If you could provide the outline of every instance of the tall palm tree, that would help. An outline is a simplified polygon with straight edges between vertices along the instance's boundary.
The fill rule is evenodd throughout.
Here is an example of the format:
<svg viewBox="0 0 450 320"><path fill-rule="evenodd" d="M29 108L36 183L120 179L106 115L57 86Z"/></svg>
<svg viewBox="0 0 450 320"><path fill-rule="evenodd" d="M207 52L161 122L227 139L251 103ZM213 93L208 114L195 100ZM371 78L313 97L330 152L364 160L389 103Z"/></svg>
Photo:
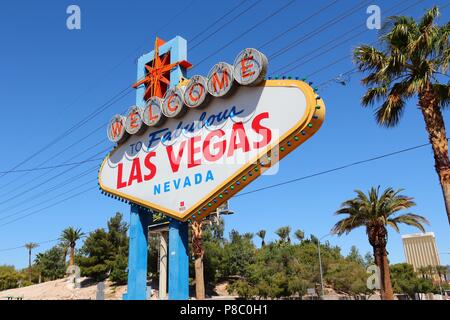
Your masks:
<svg viewBox="0 0 450 320"><path fill-rule="evenodd" d="M359 227L365 227L369 242L373 249L375 263L379 267L381 275L381 290L382 298L388 300L393 300L393 292L391 284L389 266L386 247L388 239L387 225L391 227L399 233L399 224L404 224L416 227L423 232L425 232L424 228L422 224L428 222L424 217L412 213L408 213L399 215L398 212L416 206L412 198L400 194L401 189L395 191L389 187L380 194L380 188L374 188L373 186L366 196L361 190L356 190L357 196L344 202L335 214L348 216L337 222L332 229L331 232L338 235L347 234Z"/></svg>
<svg viewBox="0 0 450 320"><path fill-rule="evenodd" d="M302 242L304 238L304 236L305 236L303 231L299 229L297 230L296 230L294 234L295 234L295 236L299 242Z"/></svg>
<svg viewBox="0 0 450 320"><path fill-rule="evenodd" d="M256 234L260 239L261 237L261 247L265 246L265 242L266 230L258 230L260 231L256 232Z"/></svg>
<svg viewBox="0 0 450 320"><path fill-rule="evenodd" d="M283 243L290 243L290 236L291 228L288 226L284 226L286 227L281 227L274 232L280 237L280 242Z"/></svg>
<svg viewBox="0 0 450 320"><path fill-rule="evenodd" d="M29 280L31 283L32 279L32 266L31 262L32 250L38 247L39 246L37 243L29 242L31 243L27 243L24 245L25 247L28 251L29 261L29 265L28 269L29 273Z"/></svg>
<svg viewBox="0 0 450 320"><path fill-rule="evenodd" d="M74 263L74 257L76 242L81 239L85 235L81 230L80 228L76 229L72 227L67 227L69 228L64 229L61 235L60 240L64 243L68 244L68 245L70 249L69 266L72 266Z"/></svg>
<svg viewBox="0 0 450 320"><path fill-rule="evenodd" d="M441 26L436 25L436 20L439 15L439 7L434 7L425 13L421 19L417 22L412 18L401 16L390 17L384 26L379 40L381 49L368 45L359 46L354 51L354 56L358 69L363 72L368 72L368 76L362 79L362 83L369 88L362 99L363 106L372 106L377 103L381 103L374 113L377 121L381 126L392 127L398 124L404 111L408 99L417 96L419 109L423 116L430 143L434 152L435 168L438 175L443 193L447 215L450 224L450 162L448 152L448 144L442 110L450 104L450 87L441 80L447 72L450 58L450 47L448 39L450 32L450 21Z"/></svg>

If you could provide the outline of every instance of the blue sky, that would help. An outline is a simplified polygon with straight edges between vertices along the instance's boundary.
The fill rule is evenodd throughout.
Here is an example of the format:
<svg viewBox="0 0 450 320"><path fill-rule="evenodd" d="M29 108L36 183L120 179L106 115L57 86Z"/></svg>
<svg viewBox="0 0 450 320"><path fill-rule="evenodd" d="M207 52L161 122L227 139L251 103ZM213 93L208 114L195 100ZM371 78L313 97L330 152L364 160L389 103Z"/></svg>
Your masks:
<svg viewBox="0 0 450 320"><path fill-rule="evenodd" d="M290 1L248 0L218 25L229 20L247 7L251 7L247 12L193 49L189 49L216 29L204 30L215 20L241 1L228 1L83 1L25 1L4 3L0 12L0 101L2 114L0 171L7 171L32 155L136 80L136 57L152 50L155 35L167 40L179 35L188 40L188 58L194 65L261 20L266 21L195 68L193 73L206 75L210 67L219 61L232 62L237 53L245 47L258 47L328 4L332 0L296 1L269 20L264 18ZM242 232L254 232L265 229L270 240L275 239L274 231L281 226L288 225L319 237L327 234L338 218L333 215L343 201L353 196L353 189L366 190L373 186L404 188L404 193L415 198L417 203L413 211L427 217L432 224L426 230L435 232L439 252L450 252L449 229L434 163L431 146L279 187L234 198L229 202L236 215L226 217L226 233L234 228ZM247 191L428 142L423 120L414 100L410 101L400 125L392 130L376 126L371 109L363 109L358 102L365 89L359 84L360 74L353 74L348 85L343 86L332 81L319 91L327 106L327 115L322 129L311 139L282 161L278 175L262 177L244 190ZM96 167L100 161L83 164L68 171L68 167L28 173L13 173L0 177L0 249L16 247L30 241L39 242L58 238L62 229L71 225L89 231L105 226L107 219L119 210L129 220L129 207L122 203L103 196L95 189L60 204L6 225L10 221L96 185ZM444 5L446 1L346 1L337 3L297 28L265 45L261 50L268 56L307 34L317 31L315 35L274 59L269 60L270 70L275 70L299 58L298 67L284 75L301 76L311 75L308 80L319 84L334 78L354 67L349 57L325 68L334 61L349 54L357 44L375 41L378 31L365 28L367 5L379 4L383 18L411 6L401 13L417 17L433 4ZM19 167L23 169L35 167L46 161L46 165L100 158L106 153L96 154L112 145L106 141L106 127L94 132L115 113L119 113L134 103L134 94L129 94ZM362 228L346 236L325 238L333 244L340 245L345 255L352 245L356 245L362 254L372 251ZM27 263L27 251L23 249L0 251L0 264L12 264L23 268ZM391 262L401 262L405 260L400 235L391 230L388 247ZM72 3L81 7L81 30L67 30L66 25L66 9ZM320 29L323 24L346 13L350 15L326 30ZM323 46L330 42L329 46L356 33L355 38L329 51ZM448 8L442 13L441 22L448 22L450 14ZM442 264L450 264L450 256L444 253L441 257ZM55 243L49 242L40 246L36 252L47 249ZM401 227L403 234L417 231L408 227ZM88 173L77 180L72 178L86 171ZM90 136L71 147L66 148L93 132ZM189 40L201 33L193 42ZM444 119L449 123L447 111ZM353 33L345 34L354 27Z"/></svg>

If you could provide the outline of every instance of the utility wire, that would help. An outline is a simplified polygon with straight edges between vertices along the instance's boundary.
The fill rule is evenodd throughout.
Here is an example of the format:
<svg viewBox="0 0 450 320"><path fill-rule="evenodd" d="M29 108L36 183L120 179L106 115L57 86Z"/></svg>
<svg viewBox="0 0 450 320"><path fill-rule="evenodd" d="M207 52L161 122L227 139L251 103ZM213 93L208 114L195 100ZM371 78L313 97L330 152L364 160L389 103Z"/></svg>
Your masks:
<svg viewBox="0 0 450 320"><path fill-rule="evenodd" d="M102 139L102 140L93 145L78 153L65 162L69 162L81 155L82 155L93 149L103 143L104 143L104 139ZM11 188L8 192L4 192L3 191L2 196L7 196L14 193L15 191L20 190L27 186L24 182L22 184L12 189ZM47 171L38 176L33 178L33 181L39 181L39 179L46 176L51 172L55 170L56 170L56 168L54 169L50 169ZM29 174L25 173L24 174L16 178L18 180L24 176L29 176L27 175ZM62 175L66 173L67 171L60 174ZM14 182L16 181L15 179Z"/></svg>
<svg viewBox="0 0 450 320"><path fill-rule="evenodd" d="M325 11L338 2L338 0L336 0L324 6L309 16L304 19L303 19L293 26L282 32L273 37L262 44L257 49L261 50L265 47L271 44L273 44L274 41L279 39L290 32L307 22L313 18L319 15Z"/></svg>
<svg viewBox="0 0 450 320"><path fill-rule="evenodd" d="M2 210L2 214L9 212L9 210L22 206L41 197L49 194L53 191L58 190L65 187L86 176L96 172L98 169L97 165L84 171L57 184L39 193L21 201L21 202L12 205ZM15 214L20 214L22 210L21 210ZM70 192L74 189L67 191ZM4 218L0 218L0 220L2 219Z"/></svg>
<svg viewBox="0 0 450 320"><path fill-rule="evenodd" d="M43 152L76 130L80 128L89 121L91 120L103 111L110 107L119 100L114 101L118 96L122 95L121 98L122 98L131 93L129 86L121 91L113 97L92 112L77 123L61 134L44 146L8 170L9 171L15 170L39 154ZM8 173L0 174L0 178L5 176Z"/></svg>
<svg viewBox="0 0 450 320"><path fill-rule="evenodd" d="M195 65L194 67L197 67L206 61L210 58L229 46L233 43L249 33L278 14L289 6L293 4L296 0L292 0L287 3L267 16L263 19L258 22L228 42L227 43L211 53Z"/></svg>
<svg viewBox="0 0 450 320"><path fill-rule="evenodd" d="M329 28L341 21L354 14L358 10L365 6L371 0L366 0L358 5L352 7L350 11L344 13L330 21L321 25L318 29L303 36L286 46L278 50L272 54L268 58L271 60L273 60L296 47L303 42L307 40Z"/></svg>
<svg viewBox="0 0 450 320"><path fill-rule="evenodd" d="M341 166L337 167L327 170L304 176L279 183L270 185L260 188L246 192L235 195L234 197L238 197L254 193L273 188L282 186L314 177L338 171L366 163L371 162L403 153L411 151L431 145L429 142L425 144L419 145L412 147L396 151L378 156L359 161L358 161Z"/></svg>
<svg viewBox="0 0 450 320"><path fill-rule="evenodd" d="M86 186L88 184L94 183L98 180L95 178L81 184L55 196L54 196L50 199L48 199L39 203L38 205L42 205L43 204L48 203L62 196L70 193L76 190ZM0 217L0 221L6 220L11 217L16 216L25 212L31 209L35 209L37 205L32 205L28 207L27 207L9 215L2 217ZM75 178L74 181L76 180Z"/></svg>
<svg viewBox="0 0 450 320"><path fill-rule="evenodd" d="M351 40L356 38L360 35L368 31L365 27L365 22L361 25L358 25L344 33L338 36L332 41L321 46L311 51L300 58L298 58L272 72L274 74L279 72L287 67L292 66L292 67L284 71L284 73L289 72L307 63L320 57L343 44ZM399 14L415 6L424 1L425 0L420 0L399 11L397 14ZM386 10L386 13L392 10L402 4L410 0L405 0L398 3L390 8ZM319 53L317 52L325 47L337 41L337 40L341 40L335 45L326 50ZM361 26L363 27L362 31L361 31L354 35L347 38L344 37L355 30L361 29ZM311 58L307 60L302 60L307 57L311 55ZM343 40L340 39L344 38Z"/></svg>
<svg viewBox="0 0 450 320"><path fill-rule="evenodd" d="M65 163L60 164L51 166L34 168L24 169L13 170L0 172L1 173L13 173L26 172L39 171L43 170L59 168L68 166L79 165L90 162L103 160L103 158L96 158L94 159L89 159L77 162Z"/></svg>
<svg viewBox="0 0 450 320"><path fill-rule="evenodd" d="M21 192L17 195L9 198L0 202L0 205L4 204L11 201L21 197L26 194L32 191L53 180L61 176L61 174L57 174L42 182L33 186ZM101 151L92 156L93 157L91 158L96 157L100 154L104 153L111 148L107 148L107 149ZM64 172L64 174L77 168L76 166L75 166L68 169ZM68 180L64 180L66 181L70 180L70 177Z"/></svg>
<svg viewBox="0 0 450 320"><path fill-rule="evenodd" d="M195 41L198 37L204 34L204 33L215 25L238 8L248 1L249 0L243 0L223 15L209 25L203 30L194 36L190 39L189 40L191 43ZM236 20L240 15L238 15L226 23L221 25L220 27L216 29L216 30L220 30L227 25L232 22ZM210 34L192 47L191 46L191 50L203 42L211 36L213 35L211 34ZM256 4L252 4L252 8L253 7L257 4L255 3ZM257 1L258 4L261 1ZM216 31L213 33L215 34L217 32Z"/></svg>
<svg viewBox="0 0 450 320"><path fill-rule="evenodd" d="M76 193L76 194L66 198L46 207L34 211L28 214L17 218L6 223L0 225L0 227L2 227L8 225L12 223L23 219L32 215L34 215L45 210L53 207L59 204L67 201L74 198L79 196L80 195L88 192L92 190L97 188L97 186L94 186L80 192Z"/></svg>

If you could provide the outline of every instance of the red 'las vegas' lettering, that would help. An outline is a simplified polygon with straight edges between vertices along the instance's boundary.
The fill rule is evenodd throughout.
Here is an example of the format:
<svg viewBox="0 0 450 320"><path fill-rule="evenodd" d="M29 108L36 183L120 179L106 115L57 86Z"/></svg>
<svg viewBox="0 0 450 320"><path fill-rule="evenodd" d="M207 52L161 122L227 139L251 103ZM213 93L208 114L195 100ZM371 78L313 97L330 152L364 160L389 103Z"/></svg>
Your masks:
<svg viewBox="0 0 450 320"><path fill-rule="evenodd" d="M140 158L133 159L130 172L127 180L125 182L123 178L124 176L123 163L119 163L117 169L118 167L117 178L117 190L131 185L136 182L139 183L150 180L155 176L156 172L156 166L151 162L151 158L156 156L156 152L153 151L148 153L144 159L144 167L148 170L148 174L143 175L141 165Z"/></svg>

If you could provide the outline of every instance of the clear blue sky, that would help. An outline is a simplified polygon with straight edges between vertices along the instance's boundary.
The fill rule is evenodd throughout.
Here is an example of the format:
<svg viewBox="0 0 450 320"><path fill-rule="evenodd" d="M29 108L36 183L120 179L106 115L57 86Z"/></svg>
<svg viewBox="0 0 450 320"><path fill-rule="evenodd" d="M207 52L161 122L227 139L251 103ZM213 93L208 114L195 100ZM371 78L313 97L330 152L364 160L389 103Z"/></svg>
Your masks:
<svg viewBox="0 0 450 320"><path fill-rule="evenodd" d="M216 28L211 28L192 42L188 41L240 1L66 1L20 1L3 3L0 12L0 101L2 114L0 172L10 169L37 151L136 80L136 57L151 50L156 35L168 40L177 35L187 38L189 49ZM427 217L432 224L426 230L435 232L439 252L450 252L449 228L430 146L280 187L235 198L229 203L236 214L226 218L226 233L234 228L242 232L254 232L266 228L269 240L275 239L274 230L287 224L319 237L327 234L338 218L332 215L344 200L353 197L355 188L366 190L372 186L405 188L404 193L415 198L418 206L413 211ZM411 100L399 126L393 129L378 128L372 116L372 110L362 108L359 102L364 89L359 83L360 75L354 74L346 87L333 82L320 90L327 106L327 117L321 130L310 140L282 161L278 175L264 177L247 187L246 191L340 166L349 163L428 142L422 117L417 108L415 100ZM96 184L96 169L75 181L73 177L99 164L99 160L81 165L67 172L68 168L27 173L12 173L0 178L0 249L15 247L31 241L39 242L57 238L63 228L71 225L89 231L105 226L107 219L118 210L129 220L129 206L104 196L96 189L38 213L7 225L2 224L47 206ZM351 59L347 58L321 71L317 71L351 52L356 45L376 40L377 31L365 28L366 9L369 4L379 4L383 18L413 4L418 1L371 1L332 27L321 32L276 58L269 60L270 70L275 70L291 61L313 52L295 69L285 75L302 76L312 74L309 80L319 84L353 68ZM134 103L134 95L130 94L18 168L32 168L49 159L45 166L83 160L112 145L105 141L106 127L96 131L92 135L62 153L63 149L82 138ZM328 4L331 0L297 1L195 68L194 73L206 75L210 67L218 61L232 61L237 53L245 47L258 47ZM264 0L187 54L193 65L288 2ZM297 39L320 28L326 22L348 12L363 1L342 1L261 49L268 56ZM340 245L345 255L352 245L356 245L362 254L371 251L364 230L360 229L347 236L326 238L333 244ZM27 251L23 249L0 252L0 264L12 264L23 268L27 263ZM82 29L70 31L66 29L66 7L74 3L81 7ZM391 230L388 247L391 261L395 263L405 261L400 235ZM434 4L443 5L448 2L441 0L426 0L403 12L416 17ZM357 37L325 53L324 45L360 33ZM219 24L230 19L257 0L249 0ZM450 9L446 7L440 22L449 21ZM449 254L440 256L442 264L450 264ZM47 249L55 243L48 243L40 246L36 252ZM403 234L417 231L408 227L401 227ZM55 175L60 176L42 185L38 185ZM384 13L398 3L403 3L391 11ZM356 28L352 34L344 35L351 28ZM450 124L446 111L446 123Z"/></svg>

